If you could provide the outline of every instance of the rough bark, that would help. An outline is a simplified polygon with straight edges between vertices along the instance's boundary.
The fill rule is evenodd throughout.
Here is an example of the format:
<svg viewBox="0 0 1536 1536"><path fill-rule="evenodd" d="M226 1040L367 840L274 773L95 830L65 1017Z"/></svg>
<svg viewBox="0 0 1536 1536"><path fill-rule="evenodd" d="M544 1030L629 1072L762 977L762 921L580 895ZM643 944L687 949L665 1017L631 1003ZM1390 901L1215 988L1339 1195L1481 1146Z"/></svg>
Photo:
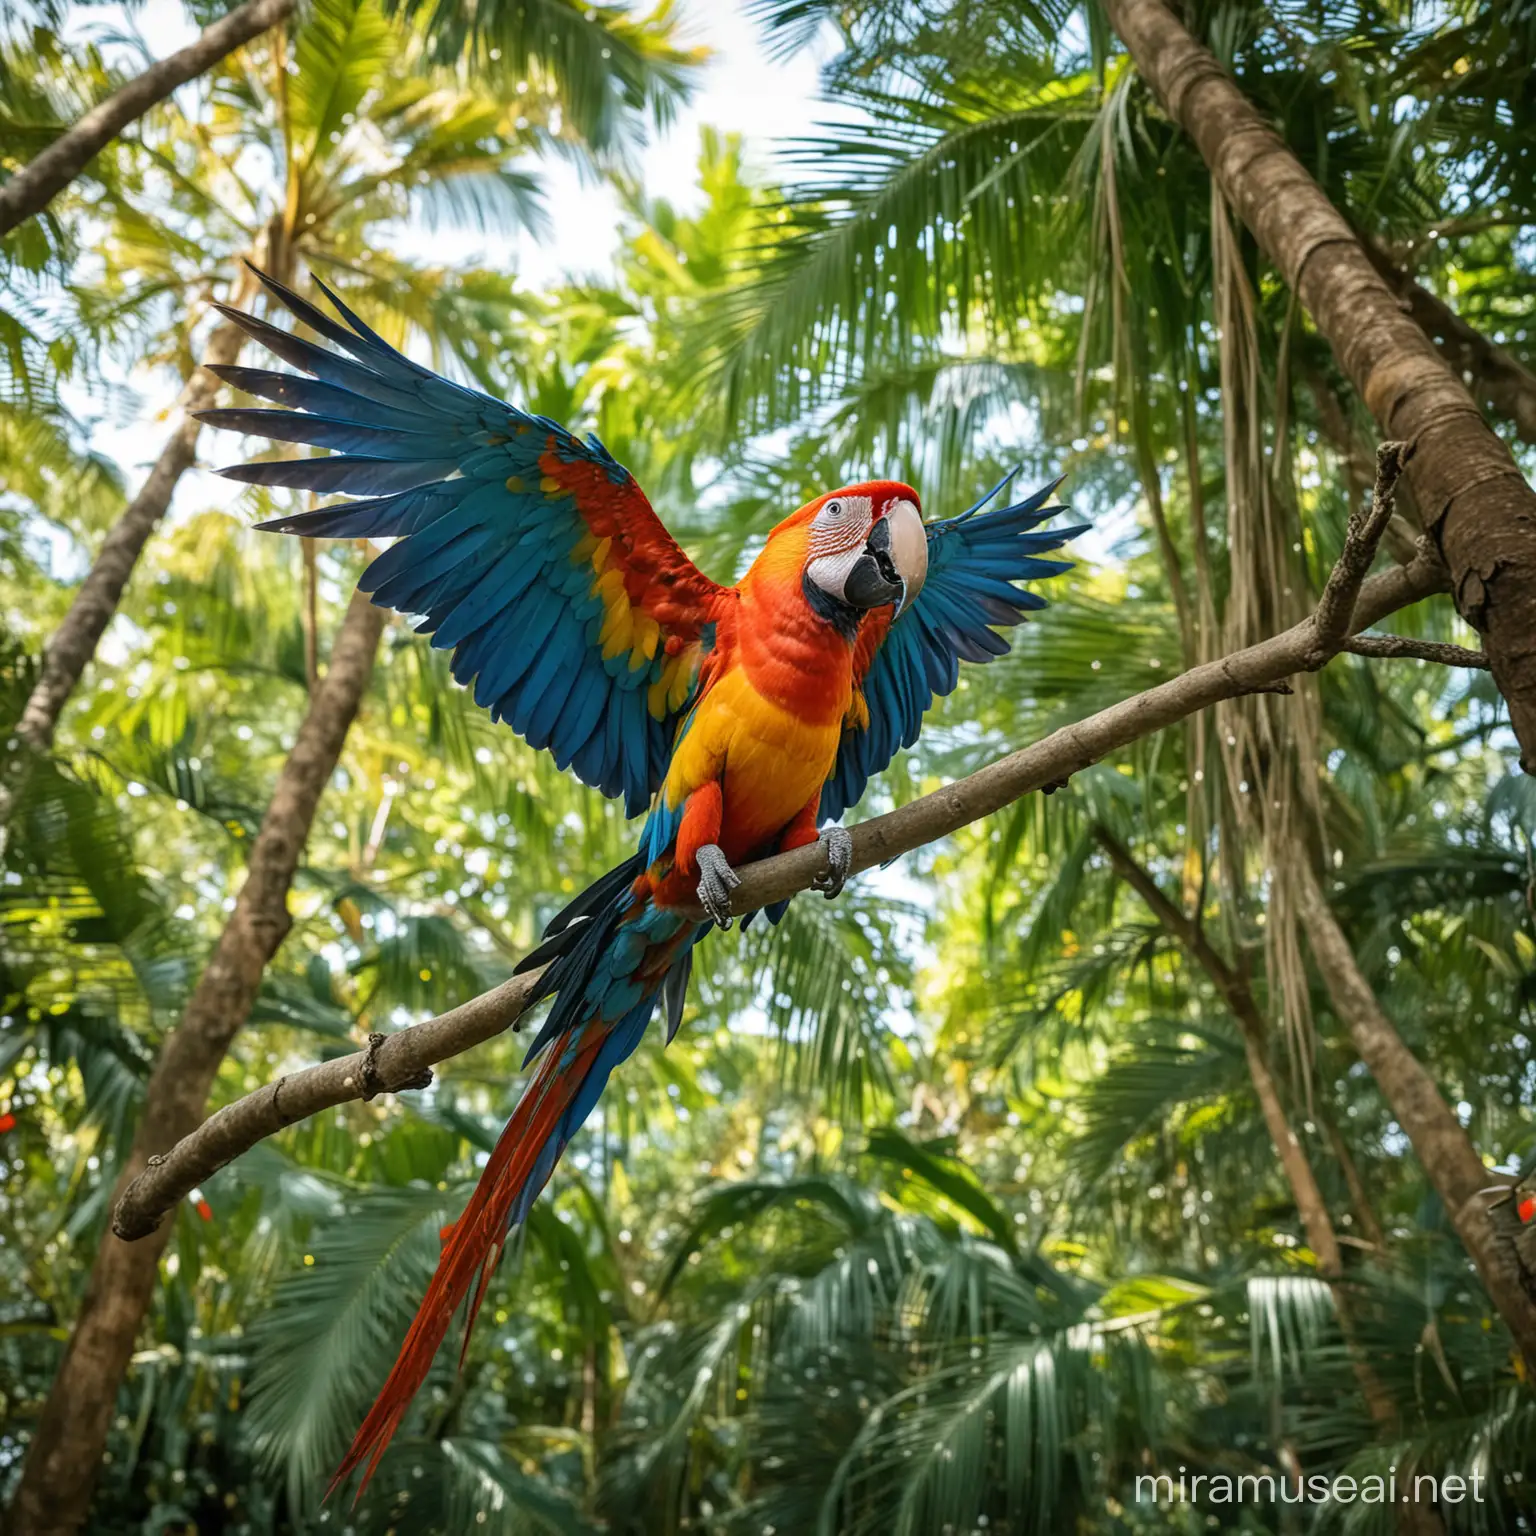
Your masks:
<svg viewBox="0 0 1536 1536"><path fill-rule="evenodd" d="M1350 653L1379 659L1410 658L1453 667L1487 670L1490 663L1485 655L1454 644L1419 640L1397 635L1358 635L1344 642L1342 649Z"/></svg>
<svg viewBox="0 0 1536 1536"><path fill-rule="evenodd" d="M174 1032L166 1039L149 1081L138 1131L119 1183L119 1195L155 1160L198 1127L217 1072L232 1041L249 1016L265 968L290 929L287 894L320 802L371 675L386 614L357 593L338 633L324 680L314 696L251 849L246 877L226 926ZM58 1536L78 1530L85 1519L119 1390L156 1285L159 1261L171 1231L169 1223L145 1242L130 1245L107 1233L98 1251L83 1302L35 1434L10 1514L12 1536Z"/></svg>
<svg viewBox="0 0 1536 1536"><path fill-rule="evenodd" d="M1083 720L887 814L852 827L854 873L877 866L985 817L1029 793L1054 788L1110 753L1229 697L1281 687L1285 678L1316 664L1316 629L1310 618L1278 636L1201 666ZM515 1026L529 1006L537 977L520 975L449 1013L371 1042L367 1051L306 1068L223 1107L122 1193L115 1210L115 1229L126 1238L143 1238L190 1189L261 1140L298 1120L340 1104L420 1084L428 1068ZM825 848L815 844L743 867L731 907L739 914L806 891L827 870ZM1365 582L1355 606L1354 627L1375 623L1390 613L1446 588L1447 575L1436 560L1420 559L1409 566L1386 571Z"/></svg>
<svg viewBox="0 0 1536 1536"><path fill-rule="evenodd" d="M1507 419L1521 440L1536 446L1536 378L1511 353L1478 330L1395 262L1390 255L1369 239L1362 240L1365 253L1411 318L1431 340L1447 363L1492 412Z"/></svg>
<svg viewBox="0 0 1536 1536"><path fill-rule="evenodd" d="M1197 145L1216 183L1303 304L1386 436L1410 443L1415 451L1408 478L1423 518L1447 562L1458 610L1480 634L1521 745L1523 767L1536 773L1536 495L1521 476L1506 446L1486 424L1472 398L1376 271L1348 223L1207 49L1195 41L1162 0L1105 0L1108 17L1142 76Z"/></svg>
<svg viewBox="0 0 1536 1536"><path fill-rule="evenodd" d="M192 44L153 64L91 110L0 187L0 236L38 212L85 169L90 160L122 131L182 85L208 71L231 52L293 13L297 0L248 0L205 30Z"/></svg>
<svg viewBox="0 0 1536 1536"><path fill-rule="evenodd" d="M1412 1053L1370 988L1310 866L1303 862L1297 873L1302 921L1319 971L1336 1013L1414 1150L1520 1353L1528 1376L1536 1369L1536 1306L1522 1285L1519 1264L1511 1244L1499 1233L1484 1190L1491 1181L1471 1139L1426 1069Z"/></svg>

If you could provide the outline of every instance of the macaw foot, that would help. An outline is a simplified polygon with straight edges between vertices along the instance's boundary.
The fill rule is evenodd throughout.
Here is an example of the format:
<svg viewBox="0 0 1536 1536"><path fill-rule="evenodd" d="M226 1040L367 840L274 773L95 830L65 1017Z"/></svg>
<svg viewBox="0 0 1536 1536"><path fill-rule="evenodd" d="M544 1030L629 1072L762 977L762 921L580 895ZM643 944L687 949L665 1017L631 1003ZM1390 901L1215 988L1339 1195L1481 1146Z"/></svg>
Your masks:
<svg viewBox="0 0 1536 1536"><path fill-rule="evenodd" d="M696 857L700 875L697 891L699 902L711 919L723 930L729 930L732 925L730 906L730 894L740 885L740 879L718 846L711 843L699 847Z"/></svg>
<svg viewBox="0 0 1536 1536"><path fill-rule="evenodd" d="M829 874L816 876L812 885L830 900L840 895L850 875L853 857L853 846L850 833L841 826L833 825L822 830L819 839L828 856Z"/></svg>

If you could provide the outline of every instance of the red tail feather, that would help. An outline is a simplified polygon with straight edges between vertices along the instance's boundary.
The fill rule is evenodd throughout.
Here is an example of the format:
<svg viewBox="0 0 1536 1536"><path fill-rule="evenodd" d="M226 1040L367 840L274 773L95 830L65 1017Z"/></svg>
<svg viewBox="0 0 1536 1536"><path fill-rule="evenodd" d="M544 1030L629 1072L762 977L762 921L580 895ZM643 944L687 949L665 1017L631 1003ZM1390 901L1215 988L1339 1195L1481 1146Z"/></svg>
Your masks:
<svg viewBox="0 0 1536 1536"><path fill-rule="evenodd" d="M328 1495L361 1465L365 1467L358 1493L363 1491L426 1375L459 1306L475 1287L466 1330L465 1344L507 1229L509 1214L535 1168L540 1155L583 1082L607 1032L601 1027L589 1027L576 1057L562 1069L559 1042L549 1050L514 1111L460 1219L444 1231L445 1240L438 1266L387 1380L331 1482Z"/></svg>

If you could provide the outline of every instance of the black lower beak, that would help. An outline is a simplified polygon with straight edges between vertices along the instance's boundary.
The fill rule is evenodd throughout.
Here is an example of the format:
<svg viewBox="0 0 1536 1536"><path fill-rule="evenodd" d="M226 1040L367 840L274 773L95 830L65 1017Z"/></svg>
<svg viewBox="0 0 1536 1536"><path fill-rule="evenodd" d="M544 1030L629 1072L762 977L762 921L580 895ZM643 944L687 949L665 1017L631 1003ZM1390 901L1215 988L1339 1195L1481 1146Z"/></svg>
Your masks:
<svg viewBox="0 0 1536 1536"><path fill-rule="evenodd" d="M862 609L870 609L890 604L901 604L905 597L905 584L898 573L890 552L890 529L883 517L873 528L866 543L865 551L853 567L844 583L844 598L850 604Z"/></svg>

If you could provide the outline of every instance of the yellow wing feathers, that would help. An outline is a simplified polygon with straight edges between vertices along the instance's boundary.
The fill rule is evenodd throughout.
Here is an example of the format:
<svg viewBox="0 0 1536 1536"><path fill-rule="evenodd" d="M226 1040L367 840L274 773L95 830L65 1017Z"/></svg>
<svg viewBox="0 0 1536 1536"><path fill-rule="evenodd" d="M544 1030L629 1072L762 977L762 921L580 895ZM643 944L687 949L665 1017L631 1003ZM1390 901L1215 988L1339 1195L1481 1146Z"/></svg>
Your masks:
<svg viewBox="0 0 1536 1536"><path fill-rule="evenodd" d="M598 639L605 662L628 652L630 671L637 671L653 660L662 641L661 627L653 617L635 608L627 594L622 566L611 562L613 541L611 536L600 539L589 533L574 545L569 558L573 565L589 564L594 574L588 594L601 599L605 614ZM648 690L652 700L673 697L673 709L686 697L686 685L675 684L676 669L670 663L664 676L668 686L659 693L660 681ZM659 720L665 717L652 703L651 714Z"/></svg>

